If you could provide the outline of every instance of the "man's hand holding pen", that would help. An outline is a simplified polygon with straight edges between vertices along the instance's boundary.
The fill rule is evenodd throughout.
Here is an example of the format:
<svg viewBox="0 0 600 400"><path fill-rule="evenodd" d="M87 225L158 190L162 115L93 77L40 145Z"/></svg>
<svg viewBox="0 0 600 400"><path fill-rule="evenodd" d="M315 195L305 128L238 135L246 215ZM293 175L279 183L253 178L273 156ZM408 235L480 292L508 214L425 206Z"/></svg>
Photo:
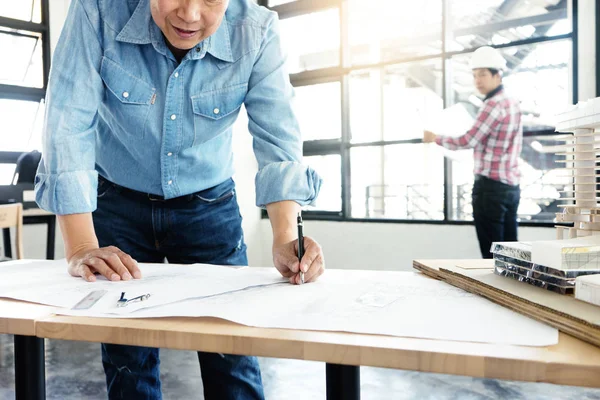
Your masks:
<svg viewBox="0 0 600 400"><path fill-rule="evenodd" d="M325 271L325 264L322 250L320 245L310 237L304 236L304 252L301 263L298 258L298 239L287 238L287 240L274 241L273 250L274 264L281 275L289 279L291 284L301 284L300 270L304 272L304 283L313 282Z"/></svg>

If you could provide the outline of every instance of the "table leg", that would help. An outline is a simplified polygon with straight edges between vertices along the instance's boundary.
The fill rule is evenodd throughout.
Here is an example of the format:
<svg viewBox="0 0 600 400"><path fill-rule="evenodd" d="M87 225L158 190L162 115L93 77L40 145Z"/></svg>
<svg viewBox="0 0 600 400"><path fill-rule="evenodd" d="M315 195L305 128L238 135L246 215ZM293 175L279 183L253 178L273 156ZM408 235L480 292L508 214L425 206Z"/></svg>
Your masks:
<svg viewBox="0 0 600 400"><path fill-rule="evenodd" d="M31 336L14 335L14 342L15 385L16 400L41 400L45 399L45 368L44 339Z"/></svg>
<svg viewBox="0 0 600 400"><path fill-rule="evenodd" d="M12 258L12 250L10 232L10 228L3 228L2 230L3 236L4 256L8 258Z"/></svg>
<svg viewBox="0 0 600 400"><path fill-rule="evenodd" d="M332 364L326 363L326 396L327 400L360 400L360 367L354 366Z"/></svg>
<svg viewBox="0 0 600 400"><path fill-rule="evenodd" d="M55 240L56 222L56 218L53 214L48 220L47 227L47 234L46 255L46 259L50 260L54 260L55 246Z"/></svg>

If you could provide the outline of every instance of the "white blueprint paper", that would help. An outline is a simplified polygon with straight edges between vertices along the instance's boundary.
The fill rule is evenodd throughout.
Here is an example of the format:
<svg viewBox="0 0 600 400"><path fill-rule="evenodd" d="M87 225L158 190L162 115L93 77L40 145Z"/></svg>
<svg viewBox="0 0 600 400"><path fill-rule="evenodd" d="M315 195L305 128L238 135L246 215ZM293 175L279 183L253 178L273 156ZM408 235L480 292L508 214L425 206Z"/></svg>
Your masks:
<svg viewBox="0 0 600 400"><path fill-rule="evenodd" d="M458 137L466 133L474 124L475 120L467 110L463 104L459 103L444 109L436 115L429 119L426 126L426 129L443 136Z"/></svg>
<svg viewBox="0 0 600 400"><path fill-rule="evenodd" d="M168 264L139 264L144 278L137 280L111 282L99 275L96 282L87 282L80 278L70 276L67 272L67 264L65 260L47 261L35 260L23 260L0 264L0 297L16 299L66 308L71 308L92 291L101 290L108 291L93 307L82 313L111 313L124 315L143 308L166 304L191 298L208 296L243 289L248 287L288 282L273 268L266 268L250 272L251 268L235 268L203 264L184 265ZM150 293L149 299L142 302L131 303L125 307L116 307L117 302L122 292L126 292L125 298L131 298Z"/></svg>
<svg viewBox="0 0 600 400"><path fill-rule="evenodd" d="M326 331L341 331L409 337L533 346L546 346L558 343L558 333L556 329L495 304L485 299L449 285L411 272L328 270L317 282L298 286L287 284L258 287L200 299L188 300L163 306L149 308L127 315L127 317L169 317L176 316L199 317L216 317L251 326L269 328L281 328ZM273 269L259 268L248 268L249 273L260 274ZM69 310L57 311L62 314L80 315ZM87 312L91 316L105 317L110 315Z"/></svg>
<svg viewBox="0 0 600 400"><path fill-rule="evenodd" d="M446 108L436 115L428 120L425 129L429 130L438 135L457 138L465 134L473 125L475 120L467 110L463 104L459 103ZM472 155L465 152L459 152L448 150L442 147L442 152L444 156L453 160L460 162L472 159Z"/></svg>

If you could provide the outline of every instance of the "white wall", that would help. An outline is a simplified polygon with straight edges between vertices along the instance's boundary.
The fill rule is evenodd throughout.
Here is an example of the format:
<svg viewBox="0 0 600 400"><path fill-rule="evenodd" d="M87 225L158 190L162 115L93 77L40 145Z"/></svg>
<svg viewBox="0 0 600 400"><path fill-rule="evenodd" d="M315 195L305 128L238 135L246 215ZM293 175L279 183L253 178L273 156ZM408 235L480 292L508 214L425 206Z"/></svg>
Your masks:
<svg viewBox="0 0 600 400"><path fill-rule="evenodd" d="M347 269L411 270L413 259L461 259L481 258L474 226L470 225L443 225L419 224L311 221L304 222L304 235L314 237L323 247L327 268ZM519 240L546 240L555 238L555 231L551 228L539 228L521 227L519 231ZM262 254L262 265L269 265L271 258L270 250L265 244ZM271 232L268 228L268 221L262 220L263 234L267 244L271 238Z"/></svg>
<svg viewBox="0 0 600 400"><path fill-rule="evenodd" d="M70 4L70 0L49 0L50 26L50 36L52 55L55 48L59 38L60 33L67 15L68 9Z"/></svg>
<svg viewBox="0 0 600 400"><path fill-rule="evenodd" d="M263 224L261 224L260 211L255 204L255 196L254 179L258 169L257 163L252 150L252 138L247 129L248 121L247 115L243 107L234 128L233 133L234 164L235 170L234 179L236 183L236 190L241 214L243 218L243 226L246 243L248 247L248 257L250 265L263 265L263 254L265 246L270 248L265 242L263 232ZM267 221L266 228L266 232L271 232L270 227Z"/></svg>

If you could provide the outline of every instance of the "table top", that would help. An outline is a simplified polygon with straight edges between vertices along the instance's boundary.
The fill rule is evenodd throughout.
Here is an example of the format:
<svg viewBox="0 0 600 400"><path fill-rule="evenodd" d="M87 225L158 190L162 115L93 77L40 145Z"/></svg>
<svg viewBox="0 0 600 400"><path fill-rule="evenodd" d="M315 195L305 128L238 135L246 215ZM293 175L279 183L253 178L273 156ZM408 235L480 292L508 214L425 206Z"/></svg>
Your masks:
<svg viewBox="0 0 600 400"><path fill-rule="evenodd" d="M54 307L30 303L14 300L0 299L0 334L10 334L36 336L35 328L35 324L38 319L52 315L55 309Z"/></svg>
<svg viewBox="0 0 600 400"><path fill-rule="evenodd" d="M318 361L337 364L371 366L501 379L541 382L580 386L600 387L600 349L565 334L559 334L559 344L547 347L530 347L408 338L348 333L255 328L213 318L114 319L62 316L51 316L40 320L36 324L37 335L46 338L137 345L166 348Z"/></svg>

